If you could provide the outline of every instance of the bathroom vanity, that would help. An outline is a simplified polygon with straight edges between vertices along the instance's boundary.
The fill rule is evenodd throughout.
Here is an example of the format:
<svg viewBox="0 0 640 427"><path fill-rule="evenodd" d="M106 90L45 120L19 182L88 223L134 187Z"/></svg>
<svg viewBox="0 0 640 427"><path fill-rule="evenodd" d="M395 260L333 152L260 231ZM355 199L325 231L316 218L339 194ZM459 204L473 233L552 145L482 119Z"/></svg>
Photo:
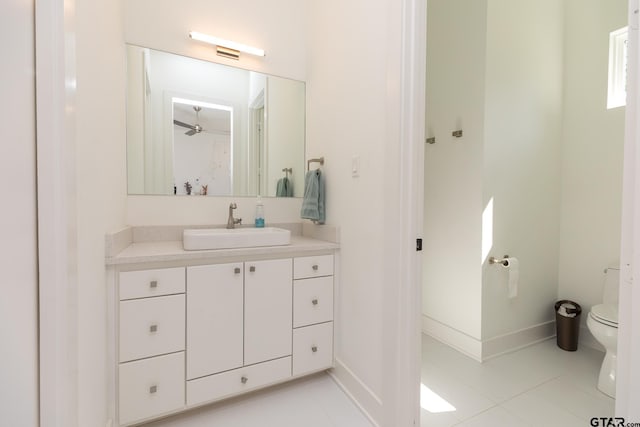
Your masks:
<svg viewBox="0 0 640 427"><path fill-rule="evenodd" d="M331 368L333 364L333 308L335 252L338 248L337 237L329 241L293 233L289 245L194 251L184 251L181 240L162 240L162 231L136 230L130 228L107 237L107 268L109 291L111 370L111 410L115 425L126 427ZM168 233L175 238L176 226Z"/></svg>

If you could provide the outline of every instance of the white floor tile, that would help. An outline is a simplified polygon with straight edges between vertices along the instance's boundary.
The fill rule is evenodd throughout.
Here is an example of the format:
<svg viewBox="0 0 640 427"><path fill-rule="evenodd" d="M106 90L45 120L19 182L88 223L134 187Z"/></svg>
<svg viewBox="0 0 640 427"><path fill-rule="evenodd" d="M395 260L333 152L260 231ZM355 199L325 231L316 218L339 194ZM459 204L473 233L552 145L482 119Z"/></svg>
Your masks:
<svg viewBox="0 0 640 427"><path fill-rule="evenodd" d="M435 393L456 408L451 414L460 421L469 418L490 408L496 406L496 402L492 401L479 391L465 384L456 378L453 378L445 372L439 371L435 371L423 377L422 382Z"/></svg>
<svg viewBox="0 0 640 427"><path fill-rule="evenodd" d="M520 427L531 426L533 425L511 414L501 407L495 407L475 416L457 425L461 427Z"/></svg>
<svg viewBox="0 0 640 427"><path fill-rule="evenodd" d="M421 427L450 427L457 424L461 421L453 415L453 414L449 412L437 413L432 413L422 409L421 412Z"/></svg>
<svg viewBox="0 0 640 427"><path fill-rule="evenodd" d="M561 404L549 401L534 391L530 391L521 395L504 402L501 406L509 412L521 419L525 420L534 426L547 427L583 427L586 425L584 420L572 414L564 409Z"/></svg>
<svg viewBox="0 0 640 427"><path fill-rule="evenodd" d="M589 420L593 417L611 417L614 413L614 400L603 394L599 396L585 391L575 384L570 375L560 377L533 390L548 401L554 402L559 405L572 414L585 420Z"/></svg>
<svg viewBox="0 0 640 427"><path fill-rule="evenodd" d="M575 352L568 352L558 348L554 338L505 355L480 363L429 337L423 336L422 382L438 393L458 410L447 415L423 413L422 425L450 425L453 418L463 421L461 425L491 425L576 426L587 425L591 417L607 417L612 415L614 410L614 400L598 391L596 387L597 377L604 354L594 349L581 347Z"/></svg>
<svg viewBox="0 0 640 427"><path fill-rule="evenodd" d="M147 424L148 427L313 427L371 427L371 423L365 417L327 374L320 374L231 400L190 411L180 415Z"/></svg>

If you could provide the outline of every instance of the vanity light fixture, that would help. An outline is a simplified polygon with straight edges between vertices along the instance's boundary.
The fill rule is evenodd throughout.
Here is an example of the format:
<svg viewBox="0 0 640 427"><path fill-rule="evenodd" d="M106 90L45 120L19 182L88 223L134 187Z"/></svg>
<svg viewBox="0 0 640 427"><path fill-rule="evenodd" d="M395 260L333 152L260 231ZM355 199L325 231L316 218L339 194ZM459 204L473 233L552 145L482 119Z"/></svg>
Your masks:
<svg viewBox="0 0 640 427"><path fill-rule="evenodd" d="M192 39L215 45L217 53L220 56L233 59L238 60L240 52L242 52L258 56L265 56L264 50L258 48L219 38L205 34L193 31L188 33Z"/></svg>

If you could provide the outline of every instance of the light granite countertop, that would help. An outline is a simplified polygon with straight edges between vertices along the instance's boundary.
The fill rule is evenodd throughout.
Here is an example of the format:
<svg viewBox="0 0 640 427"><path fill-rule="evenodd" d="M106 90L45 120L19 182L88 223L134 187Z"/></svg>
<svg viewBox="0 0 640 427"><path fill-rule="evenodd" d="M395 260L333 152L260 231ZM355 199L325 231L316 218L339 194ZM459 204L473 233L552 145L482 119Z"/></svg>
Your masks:
<svg viewBox="0 0 640 427"><path fill-rule="evenodd" d="M145 239L138 241L131 236L136 236L136 231L129 227L107 236L106 266L114 266L146 263L181 262L186 263L208 261L214 262L227 259L281 256L302 256L335 250L339 248L338 228L332 227L311 225L302 227L302 234L291 233L291 243L287 245L211 250L185 250L181 240L171 240Z"/></svg>

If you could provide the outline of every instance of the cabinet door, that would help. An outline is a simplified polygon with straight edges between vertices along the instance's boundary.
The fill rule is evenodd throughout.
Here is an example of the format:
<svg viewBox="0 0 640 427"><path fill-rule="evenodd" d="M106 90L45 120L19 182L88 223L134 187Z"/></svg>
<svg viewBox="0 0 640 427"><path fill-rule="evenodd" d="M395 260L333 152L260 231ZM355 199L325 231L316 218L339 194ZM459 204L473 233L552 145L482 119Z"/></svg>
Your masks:
<svg viewBox="0 0 640 427"><path fill-rule="evenodd" d="M192 379L243 366L243 263L238 263L187 267L187 379Z"/></svg>
<svg viewBox="0 0 640 427"><path fill-rule="evenodd" d="M245 262L245 297L244 364L249 365L290 355L292 351L292 260L287 258L282 260L270 260L250 262Z"/></svg>

